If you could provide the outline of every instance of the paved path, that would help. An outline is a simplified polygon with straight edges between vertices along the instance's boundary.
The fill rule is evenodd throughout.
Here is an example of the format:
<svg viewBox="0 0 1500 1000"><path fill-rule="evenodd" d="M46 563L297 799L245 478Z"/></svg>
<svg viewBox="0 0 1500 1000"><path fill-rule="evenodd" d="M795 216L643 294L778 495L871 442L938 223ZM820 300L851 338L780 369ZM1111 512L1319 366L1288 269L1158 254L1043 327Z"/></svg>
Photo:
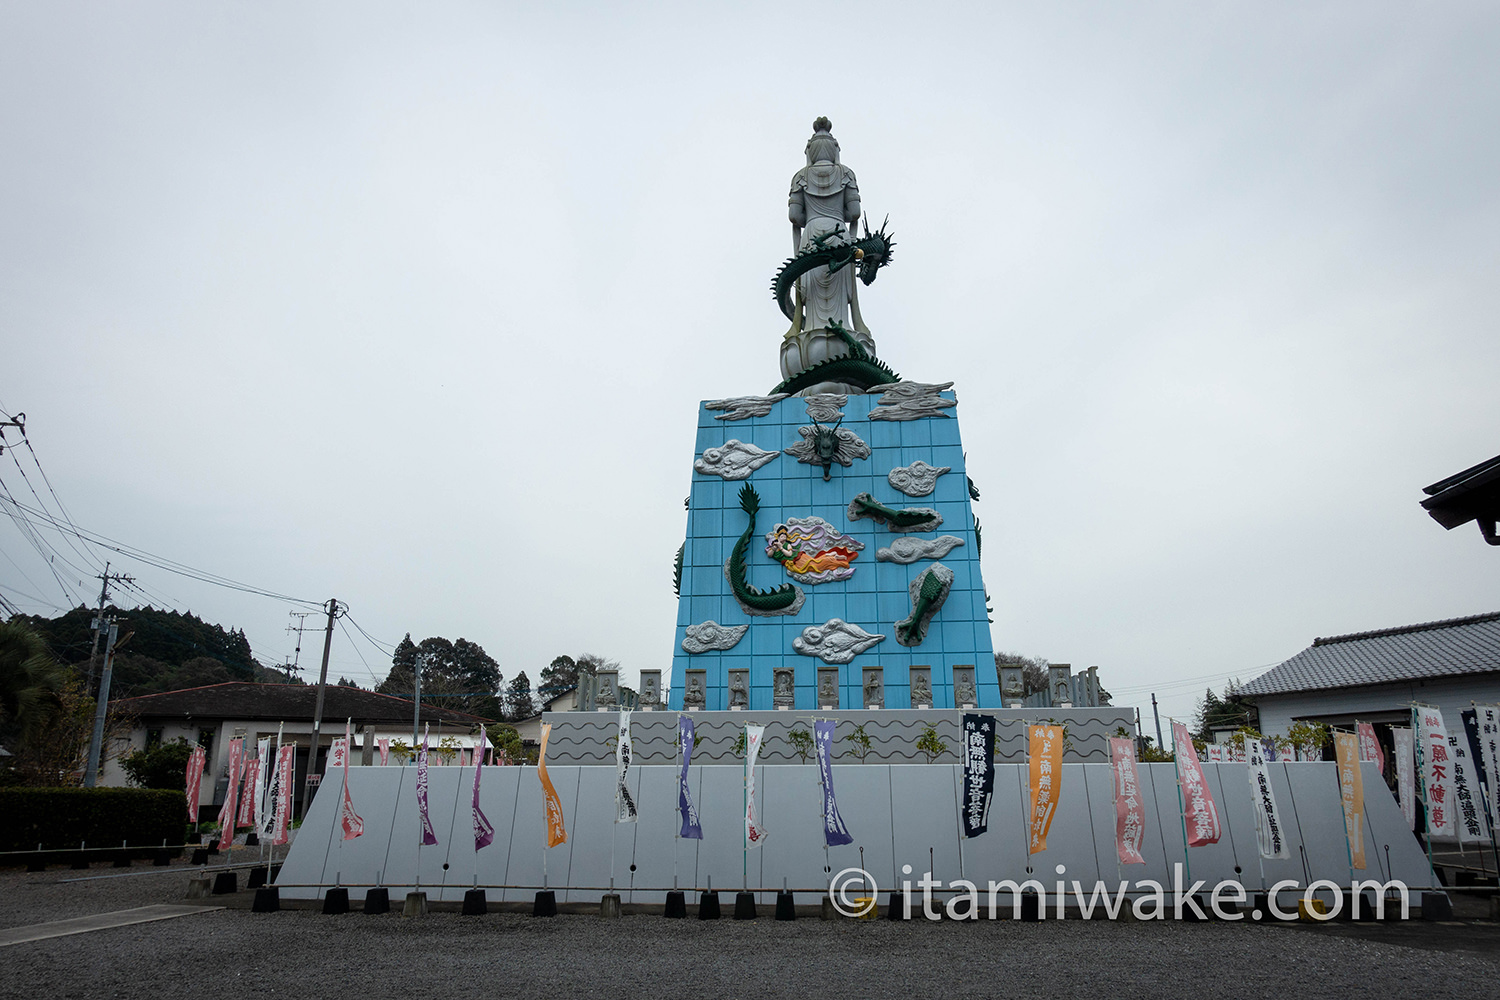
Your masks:
<svg viewBox="0 0 1500 1000"><path fill-rule="evenodd" d="M4 929L0 929L0 947L99 930L174 918L224 908L215 906L157 904L88 916Z"/></svg>

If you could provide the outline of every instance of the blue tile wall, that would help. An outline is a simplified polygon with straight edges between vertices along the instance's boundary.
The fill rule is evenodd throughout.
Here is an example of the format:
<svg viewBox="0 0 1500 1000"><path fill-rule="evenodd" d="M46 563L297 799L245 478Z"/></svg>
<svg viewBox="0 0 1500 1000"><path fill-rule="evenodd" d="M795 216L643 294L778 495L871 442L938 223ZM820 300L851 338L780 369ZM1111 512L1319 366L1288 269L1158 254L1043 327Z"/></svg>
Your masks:
<svg viewBox="0 0 1500 1000"><path fill-rule="evenodd" d="M816 671L824 662L795 653L792 644L805 628L839 618L887 638L839 669L841 706L860 705L864 666L883 666L886 707L909 708L909 667L930 666L935 707L953 707L952 666L975 665L981 706L999 706L999 697L956 407L941 416L903 422L869 421L879 395L849 396L843 424L871 446L872 454L847 468L835 464L825 484L820 466L800 463L783 450L802 439L797 429L810 423L804 399L793 397L774 404L768 416L728 422L700 405L695 456L732 438L782 453L741 482L693 472L683 577L674 649L670 706L680 710L686 669L707 669L707 709L726 709L728 670L750 670L751 709L772 709L773 669L786 666L794 670L797 709L816 709ZM758 617L745 614L731 596L722 565L748 522L737 495L748 481L762 499L747 563L750 584L763 590L796 580L764 552L764 534L787 517L820 516L865 545L855 561L851 580L801 586L808 598L795 616ZM902 536L868 519L848 521L847 504L861 491L892 507L931 507L945 519L936 531L919 533L917 537L958 536L964 543L939 560L954 571L954 587L920 646L908 649L895 641L894 623L910 615L909 584L932 560L905 565L877 561L876 551ZM689 655L680 648L687 626L711 619L723 625L751 625L747 635L731 650ZM910 498L888 485L887 472L918 460L950 469L927 497Z"/></svg>

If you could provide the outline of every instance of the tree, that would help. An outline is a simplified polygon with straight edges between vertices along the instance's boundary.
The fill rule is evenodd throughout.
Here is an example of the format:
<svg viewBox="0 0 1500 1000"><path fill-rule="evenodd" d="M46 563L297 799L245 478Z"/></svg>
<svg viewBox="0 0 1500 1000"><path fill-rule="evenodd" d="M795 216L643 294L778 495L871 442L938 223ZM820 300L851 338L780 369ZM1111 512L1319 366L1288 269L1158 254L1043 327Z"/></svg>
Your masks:
<svg viewBox="0 0 1500 1000"><path fill-rule="evenodd" d="M994 657L997 669L1003 666L1010 667L1021 666L1025 696L1048 690L1048 675L1049 661L1044 658L1024 656L1020 654L1008 652L997 652Z"/></svg>
<svg viewBox="0 0 1500 1000"><path fill-rule="evenodd" d="M526 749L517 730L513 726L502 724L485 727L487 737L497 753L513 764L535 763L535 755Z"/></svg>
<svg viewBox="0 0 1500 1000"><path fill-rule="evenodd" d="M341 676L338 679L336 686L358 689L361 687L354 681Z"/></svg>
<svg viewBox="0 0 1500 1000"><path fill-rule="evenodd" d="M935 759L947 753L949 748L940 738L935 727L930 724L925 727L916 743L916 749L923 754L929 764L933 763Z"/></svg>
<svg viewBox="0 0 1500 1000"><path fill-rule="evenodd" d="M1239 700L1237 683L1231 680L1226 686L1223 697L1218 696L1211 688L1206 690L1205 696L1198 704L1196 712L1194 737L1205 743L1214 742L1216 730L1235 729L1252 723L1251 708Z"/></svg>
<svg viewBox="0 0 1500 1000"><path fill-rule="evenodd" d="M509 718L514 721L519 721L533 717L537 712L529 678L523 669L511 680L506 693L506 706Z"/></svg>
<svg viewBox="0 0 1500 1000"><path fill-rule="evenodd" d="M32 738L10 746L13 756L10 760L14 776L23 784L42 787L76 787L81 784L93 731L96 702L85 693L83 678L76 678L68 681L58 693L59 707L36 732ZM107 713L99 767L115 756L118 747L131 732L134 720L112 706Z"/></svg>
<svg viewBox="0 0 1500 1000"><path fill-rule="evenodd" d="M174 741L160 744L144 750L134 751L121 757L120 764L132 783L141 787L155 789L181 789L185 787L186 771L193 749L185 738L179 737Z"/></svg>
<svg viewBox="0 0 1500 1000"><path fill-rule="evenodd" d="M61 693L68 680L68 671L53 655L42 635L21 621L0 622L0 732L19 741L29 741L36 738L62 708Z"/></svg>
<svg viewBox="0 0 1500 1000"><path fill-rule="evenodd" d="M423 703L485 715L497 713L496 697L503 680L498 663L477 644L462 638L453 643L443 637L430 637L415 645L408 634L397 645L388 677L376 687L376 692L409 698L414 697L416 670L421 670L421 694Z"/></svg>
<svg viewBox="0 0 1500 1000"><path fill-rule="evenodd" d="M548 667L543 668L537 693L543 701L551 700L577 684L578 668L573 658L564 654L555 658Z"/></svg>

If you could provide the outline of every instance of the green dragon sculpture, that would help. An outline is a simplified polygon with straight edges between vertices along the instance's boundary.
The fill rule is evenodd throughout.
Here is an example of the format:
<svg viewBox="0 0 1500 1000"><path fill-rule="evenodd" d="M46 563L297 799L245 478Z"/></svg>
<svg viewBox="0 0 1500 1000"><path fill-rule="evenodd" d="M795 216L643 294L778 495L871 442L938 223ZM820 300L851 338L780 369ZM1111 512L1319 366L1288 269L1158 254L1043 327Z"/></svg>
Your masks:
<svg viewBox="0 0 1500 1000"><path fill-rule="evenodd" d="M791 320L794 316L792 293L797 278L818 267L826 266L832 274L848 266L857 264L859 280L867 286L874 281L879 269L890 262L895 242L886 229L888 218L877 231L871 232L866 218L864 225L865 236L857 240L830 244L828 240L845 235L846 231L841 227L815 238L810 246L785 262L774 277L771 288L784 315Z"/></svg>
<svg viewBox="0 0 1500 1000"><path fill-rule="evenodd" d="M804 389L822 382L837 382L849 384L867 390L877 385L893 384L901 381L901 376L867 351L840 322L834 321L831 328L844 342L850 353L832 358L811 366L780 383L771 391L770 395L781 393L794 394Z"/></svg>
<svg viewBox="0 0 1500 1000"><path fill-rule="evenodd" d="M747 526L737 541L725 565L724 572L736 600L747 614L761 616L797 614L805 600L805 593L793 584L785 584L773 590L761 591L749 585L746 579L746 558L751 540L755 535L756 516L759 509L760 499L757 491L747 483L739 493L740 506L748 515Z"/></svg>
<svg viewBox="0 0 1500 1000"><path fill-rule="evenodd" d="M847 513L850 521L867 517L879 523L887 525L893 531L903 532L935 530L943 521L942 515L930 508L914 508L894 509L877 501L868 493L863 492L856 495L849 505Z"/></svg>
<svg viewBox="0 0 1500 1000"><path fill-rule="evenodd" d="M896 639L901 645L911 647L919 645L925 640L928 625L946 600L953 583L953 572L941 564L935 564L923 571L911 586L913 609L909 618L895 624Z"/></svg>

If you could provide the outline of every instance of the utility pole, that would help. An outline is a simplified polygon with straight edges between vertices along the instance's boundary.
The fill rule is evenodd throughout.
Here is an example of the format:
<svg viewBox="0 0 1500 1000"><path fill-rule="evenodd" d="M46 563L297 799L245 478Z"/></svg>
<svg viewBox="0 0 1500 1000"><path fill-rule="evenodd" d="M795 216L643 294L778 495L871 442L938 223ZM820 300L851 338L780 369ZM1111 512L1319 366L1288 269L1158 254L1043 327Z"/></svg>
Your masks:
<svg viewBox="0 0 1500 1000"><path fill-rule="evenodd" d="M108 632L99 695L96 707L96 713L84 778L84 787L91 788L96 786L100 764L112 671L112 660L117 638L118 625L111 619L108 624Z"/></svg>
<svg viewBox="0 0 1500 1000"><path fill-rule="evenodd" d="M301 636L303 632L312 630L305 627L305 619L311 616L311 613L302 613L291 611L288 616L299 620L296 626L289 625L286 630L289 634L295 632L297 636L296 645L292 662L286 665L287 680L290 684L292 672L300 672L300 654Z"/></svg>
<svg viewBox="0 0 1500 1000"><path fill-rule="evenodd" d="M104 573L96 576L102 581L98 610L92 623L93 637L86 687L86 694L92 694L100 637L107 625L104 619L104 611L108 598L108 590L110 582L134 582L133 578L127 575L109 573L110 564L107 560Z"/></svg>
<svg viewBox="0 0 1500 1000"><path fill-rule="evenodd" d="M330 599L327 603L327 620L319 680L317 690L310 750L309 754L301 818L305 818L307 811L310 806L314 787L314 776L319 746L321 726L325 698L326 682L334 623L342 610L336 599Z"/></svg>
<svg viewBox="0 0 1500 1000"><path fill-rule="evenodd" d="M1156 730L1158 751L1164 752L1165 747L1162 738L1162 733L1156 695L1152 692L1152 704Z"/></svg>

